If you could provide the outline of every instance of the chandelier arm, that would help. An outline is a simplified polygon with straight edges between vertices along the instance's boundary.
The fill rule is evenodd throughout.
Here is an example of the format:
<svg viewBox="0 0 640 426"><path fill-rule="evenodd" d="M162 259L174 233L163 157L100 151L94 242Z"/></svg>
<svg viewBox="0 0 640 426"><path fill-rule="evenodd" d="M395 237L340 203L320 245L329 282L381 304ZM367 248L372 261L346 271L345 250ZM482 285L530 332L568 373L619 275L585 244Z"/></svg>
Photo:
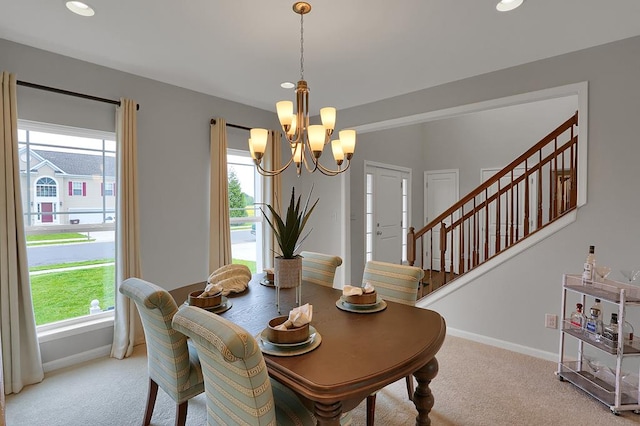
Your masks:
<svg viewBox="0 0 640 426"><path fill-rule="evenodd" d="M274 170L268 170L262 167L260 163L256 160L254 160L255 163L259 173L264 176L274 176L280 174L290 166L294 159L294 155L292 154L290 158L286 164L278 169Z"/></svg>
<svg viewBox="0 0 640 426"><path fill-rule="evenodd" d="M317 159L314 158L312 152L308 146L308 140L307 142L307 148L304 149L303 154L303 162L306 170L310 173L311 173L315 172L318 168L318 166ZM313 168L310 168L309 163L310 162L314 164ZM311 159L311 161L307 160L307 155L310 155Z"/></svg>
<svg viewBox="0 0 640 426"><path fill-rule="evenodd" d="M338 168L337 170L328 169L318 162L317 165L317 169L323 174L327 176L335 176L344 172L349 168L351 160L347 160L346 168L342 169Z"/></svg>

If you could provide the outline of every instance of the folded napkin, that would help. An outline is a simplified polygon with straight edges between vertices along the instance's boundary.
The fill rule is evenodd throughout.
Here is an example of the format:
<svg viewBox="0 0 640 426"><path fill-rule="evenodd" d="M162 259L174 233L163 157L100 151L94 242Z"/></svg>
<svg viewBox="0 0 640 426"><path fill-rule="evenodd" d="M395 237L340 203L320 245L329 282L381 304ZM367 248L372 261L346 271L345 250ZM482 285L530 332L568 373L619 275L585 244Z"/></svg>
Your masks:
<svg viewBox="0 0 640 426"><path fill-rule="evenodd" d="M229 264L219 268L210 275L207 281L208 284L216 284L222 286L222 295L227 296L231 293L239 293L245 290L248 286L248 284L252 277L251 272L247 266L239 264Z"/></svg>
<svg viewBox="0 0 640 426"><path fill-rule="evenodd" d="M204 291L197 297L199 298L203 298L209 296L213 296L219 293L223 290L223 286L221 284L217 283L208 283Z"/></svg>
<svg viewBox="0 0 640 426"><path fill-rule="evenodd" d="M273 328L279 330L284 330L292 328L300 327L306 324L311 322L313 313L313 307L308 303L306 304L295 308L290 311L288 319L283 323Z"/></svg>
<svg viewBox="0 0 640 426"><path fill-rule="evenodd" d="M348 285L343 286L343 296L359 296L365 294L373 293L376 289L369 283L365 283L364 287L359 287Z"/></svg>

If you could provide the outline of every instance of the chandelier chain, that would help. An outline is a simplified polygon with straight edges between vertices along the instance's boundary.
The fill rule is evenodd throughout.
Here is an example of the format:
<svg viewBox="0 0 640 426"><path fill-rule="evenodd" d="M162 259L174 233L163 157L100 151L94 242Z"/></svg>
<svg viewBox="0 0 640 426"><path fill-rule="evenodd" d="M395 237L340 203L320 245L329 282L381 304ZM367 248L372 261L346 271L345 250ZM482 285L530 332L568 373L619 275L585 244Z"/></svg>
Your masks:
<svg viewBox="0 0 640 426"><path fill-rule="evenodd" d="M301 23L300 24L301 29L300 32L300 80L304 80L304 36L303 23L304 13L301 13L300 16Z"/></svg>

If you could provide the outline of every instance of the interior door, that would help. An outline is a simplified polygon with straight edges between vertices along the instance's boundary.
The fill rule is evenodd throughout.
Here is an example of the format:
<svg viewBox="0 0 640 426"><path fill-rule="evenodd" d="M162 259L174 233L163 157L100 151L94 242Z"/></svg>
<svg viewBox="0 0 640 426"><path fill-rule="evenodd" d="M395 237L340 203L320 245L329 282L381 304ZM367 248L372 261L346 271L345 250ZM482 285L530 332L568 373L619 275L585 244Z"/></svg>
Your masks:
<svg viewBox="0 0 640 426"><path fill-rule="evenodd" d="M425 188L424 199L425 225L449 208L459 199L459 170L437 170L424 172ZM433 242L432 248L425 245L426 252L425 255L427 260L431 259L430 248L433 252L432 265L432 270L439 270L441 261L440 254L440 226L433 228L432 234ZM458 239L454 237L454 258L457 258L458 249L457 245ZM444 257L450 260L450 251L451 247L448 247ZM447 225L451 225L451 216L444 220ZM446 262L446 270L449 271L450 267L450 262ZM455 262L455 268L457 268L457 262ZM454 219L458 218L456 213Z"/></svg>
<svg viewBox="0 0 640 426"><path fill-rule="evenodd" d="M402 176L400 171L377 167L375 173L374 196L375 209L374 214L375 223L374 228L374 244L373 259L386 262L395 263L401 263L402 259Z"/></svg>

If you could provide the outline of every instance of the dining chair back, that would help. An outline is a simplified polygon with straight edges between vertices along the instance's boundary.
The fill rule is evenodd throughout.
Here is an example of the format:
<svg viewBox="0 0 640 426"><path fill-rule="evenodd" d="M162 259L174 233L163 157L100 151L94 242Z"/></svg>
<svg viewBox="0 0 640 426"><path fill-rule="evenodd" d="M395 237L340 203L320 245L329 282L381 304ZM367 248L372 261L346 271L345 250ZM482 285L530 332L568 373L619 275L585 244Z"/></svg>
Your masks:
<svg viewBox="0 0 640 426"><path fill-rule="evenodd" d="M305 282L309 282L329 287L333 287L336 269L342 264L342 259L338 256L308 251L304 251L299 254L302 256L302 280Z"/></svg>
<svg viewBox="0 0 640 426"><path fill-rule="evenodd" d="M149 387L143 425L149 425L153 413L158 387L162 388L176 403L176 425L184 425L186 419L188 404L188 400L204 391L203 377L200 364L196 350L187 343L187 339L185 335L173 329L171 324L173 317L178 310L176 303L171 295L164 289L152 283L136 278L130 278L123 281L119 291L135 302L143 325L145 335L148 363Z"/></svg>
<svg viewBox="0 0 640 426"><path fill-rule="evenodd" d="M262 353L256 340L248 331L224 318L197 307L187 306L181 308L173 318L173 327L191 338L198 352L203 368L207 410L207 424L211 426L227 424L270 425L275 424L298 425L316 425L316 420L312 413L308 411L293 392L276 381L269 378L267 369Z"/></svg>
<svg viewBox="0 0 640 426"><path fill-rule="evenodd" d="M417 299L419 285L424 273L421 268L410 266L377 261L368 261L365 266L363 277L363 285L368 282L373 285L377 293L385 300L414 306Z"/></svg>
<svg viewBox="0 0 640 426"><path fill-rule="evenodd" d="M386 301L390 301L404 304L414 306L417 299L420 282L424 275L424 271L421 268L410 266L377 261L368 261L365 265L365 269L363 275L363 284L368 283L374 286L379 296ZM374 393L367 397L367 426L372 426L374 423L376 394ZM406 383L409 400L412 400L414 391L413 376L406 376Z"/></svg>

